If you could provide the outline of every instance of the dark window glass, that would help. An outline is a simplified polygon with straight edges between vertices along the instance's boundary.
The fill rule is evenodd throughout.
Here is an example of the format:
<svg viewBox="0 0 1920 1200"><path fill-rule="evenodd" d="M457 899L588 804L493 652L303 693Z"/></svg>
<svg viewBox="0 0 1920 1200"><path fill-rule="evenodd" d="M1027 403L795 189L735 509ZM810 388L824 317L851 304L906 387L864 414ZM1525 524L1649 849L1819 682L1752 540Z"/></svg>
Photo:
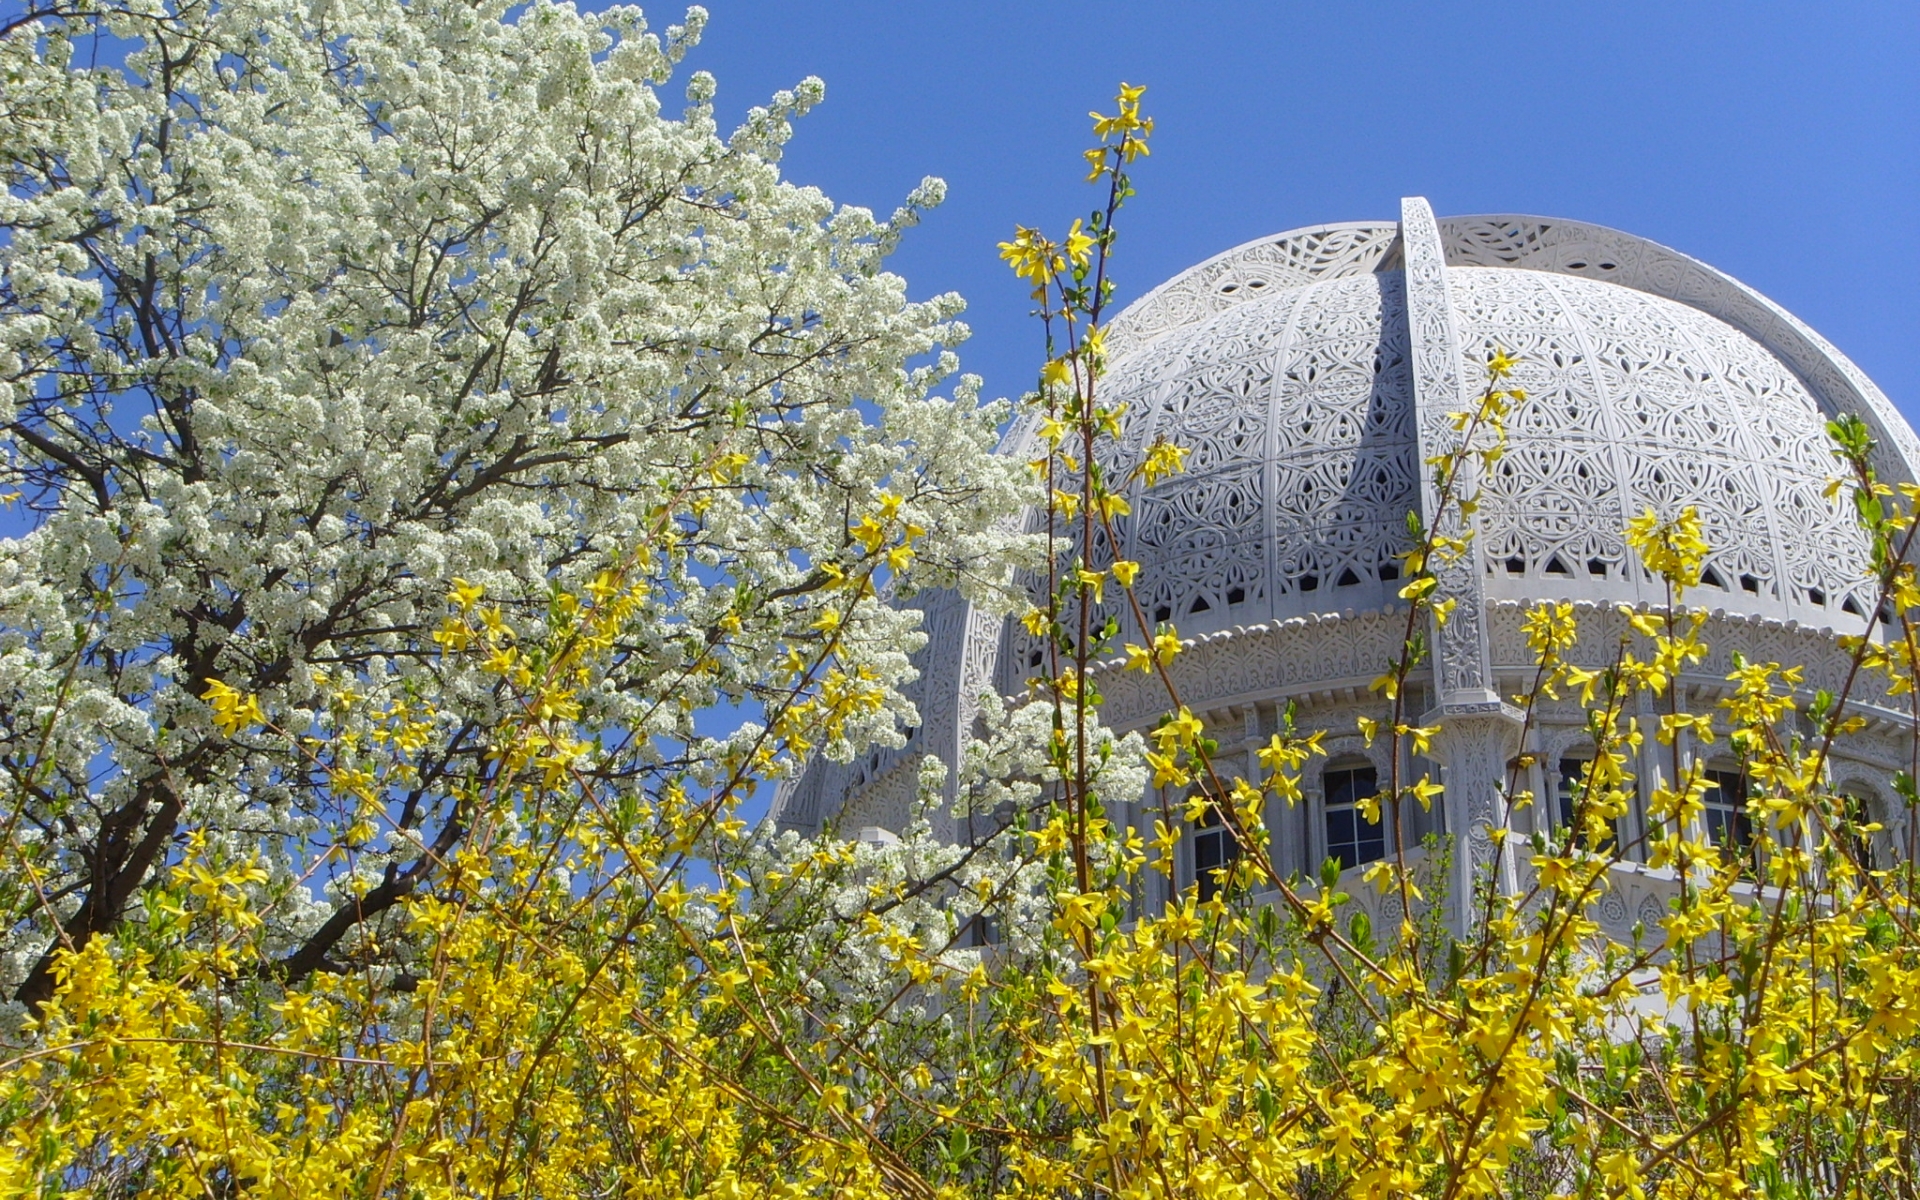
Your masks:
<svg viewBox="0 0 1920 1200"><path fill-rule="evenodd" d="M1325 803L1325 826L1328 857L1337 860L1342 870L1386 857L1384 814L1369 822L1357 806L1358 801L1375 795L1377 791L1376 771L1370 767L1328 769L1323 776Z"/></svg>
<svg viewBox="0 0 1920 1200"><path fill-rule="evenodd" d="M1864 797L1845 792L1841 798L1844 805L1848 826L1844 842L1858 868L1868 871L1877 869L1872 835L1859 828L1873 821L1868 800Z"/></svg>
<svg viewBox="0 0 1920 1200"><path fill-rule="evenodd" d="M1575 825L1575 816L1579 801L1585 798L1583 794L1590 760L1577 758L1560 759L1556 793L1556 815L1558 825L1563 828L1574 828L1577 841L1586 846L1585 830ZM1598 851L1605 850L1618 839L1617 823L1608 822L1606 839L1600 844L1586 847Z"/></svg>
<svg viewBox="0 0 1920 1200"><path fill-rule="evenodd" d="M1223 872L1231 868L1240 856L1241 846L1231 830L1225 825L1213 804L1209 804L1195 825L1193 840L1194 873L1200 901L1207 902L1219 893L1223 883Z"/></svg>
<svg viewBox="0 0 1920 1200"><path fill-rule="evenodd" d="M1751 818L1747 810L1748 788L1745 774L1739 771L1709 770L1705 774L1707 786L1704 796L1704 819L1709 839L1728 860L1745 859L1751 866L1755 849L1754 833Z"/></svg>

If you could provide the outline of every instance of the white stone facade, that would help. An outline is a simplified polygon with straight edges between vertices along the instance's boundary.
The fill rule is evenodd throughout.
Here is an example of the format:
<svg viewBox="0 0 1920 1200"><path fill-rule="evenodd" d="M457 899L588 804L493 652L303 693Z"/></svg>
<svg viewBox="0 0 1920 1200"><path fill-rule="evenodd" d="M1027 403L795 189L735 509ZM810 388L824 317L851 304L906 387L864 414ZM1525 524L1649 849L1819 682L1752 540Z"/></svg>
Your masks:
<svg viewBox="0 0 1920 1200"><path fill-rule="evenodd" d="M1260 239L1179 274L1113 320L1103 402L1129 405L1115 459L1129 465L1156 436L1190 449L1185 473L1134 491L1119 530L1127 556L1143 564L1136 590L1151 620L1172 622L1193 645L1175 662L1182 698L1217 731L1245 731L1247 747L1271 734L1280 706L1294 701L1301 724L1347 735L1361 713L1383 714L1365 686L1393 656L1405 627L1396 555L1407 548L1406 514L1437 507L1426 458L1448 448L1448 414L1471 406L1485 382L1484 360L1496 346L1520 357L1512 383L1528 393L1508 418L1508 453L1481 479L1471 557L1441 576L1456 606L1419 681L1420 709L1444 727L1435 747L1446 810L1413 833L1455 831L1453 887L1490 868L1510 878L1513 864L1494 862L1487 827L1505 820L1498 791L1521 734L1509 697L1531 679L1519 615L1536 600L1571 599L1583 607L1582 654L1600 665L1618 643L1619 606L1661 602L1665 593L1624 544L1630 516L1698 507L1713 551L1692 602L1712 610L1713 659L1684 681L1708 705L1723 686L1731 654L1807 666L1809 687L1836 686L1846 664L1836 636L1862 630L1872 603L1862 534L1824 487L1836 471L1824 425L1841 412L1861 416L1881 445L1881 472L1892 481L1916 480L1920 441L1879 390L1833 347L1768 300L1710 267L1640 238L1577 222L1518 216L1435 218L1424 199L1404 200L1399 221L1322 226ZM986 619L949 593L924 600L930 635L914 697L923 721L906 747L843 767L820 762L779 794L775 818L791 828L886 826L902 819L921 755L953 759L985 689L1019 693L1040 648L1016 623ZM1888 852L1906 838L1889 786L1897 711L1883 695L1857 695L1859 710L1877 723L1836 769L1884 824ZM1269 813L1278 861L1312 875L1325 841L1315 774L1305 811ZM1530 735L1537 794L1551 798L1557 761L1580 753L1578 712L1555 712ZM1104 682L1107 721L1123 729L1148 724L1165 706L1152 680L1112 672ZM1602 913L1623 932L1663 893L1657 873L1624 863ZM1358 764L1379 754L1335 739L1335 752ZM1523 831L1551 814L1545 802L1511 822ZM1228 765L1248 751L1220 734ZM1649 754L1642 789L1663 767Z"/></svg>

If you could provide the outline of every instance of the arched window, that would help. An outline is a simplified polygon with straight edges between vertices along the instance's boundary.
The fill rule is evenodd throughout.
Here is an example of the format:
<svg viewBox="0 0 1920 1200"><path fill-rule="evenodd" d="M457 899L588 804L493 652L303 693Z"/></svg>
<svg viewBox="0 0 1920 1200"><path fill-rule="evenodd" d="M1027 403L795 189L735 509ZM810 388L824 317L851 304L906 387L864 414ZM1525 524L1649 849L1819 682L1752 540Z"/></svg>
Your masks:
<svg viewBox="0 0 1920 1200"><path fill-rule="evenodd" d="M1241 856L1242 848L1232 829L1224 822L1215 803L1210 801L1194 824L1192 839L1194 877L1201 903L1210 901L1223 889L1228 874Z"/></svg>
<svg viewBox="0 0 1920 1200"><path fill-rule="evenodd" d="M1386 852L1386 833L1383 813L1376 813L1373 821L1367 820L1359 805L1359 801L1377 795L1377 776L1374 767L1365 764L1337 765L1326 768L1323 775L1324 823L1327 857L1338 861L1342 870L1383 858Z"/></svg>
<svg viewBox="0 0 1920 1200"><path fill-rule="evenodd" d="M1840 791L1845 824L1837 840L1851 856L1856 867L1864 871L1871 871L1878 868L1872 834L1862 827L1874 823L1872 806L1868 797L1859 785L1849 785Z"/></svg>
<svg viewBox="0 0 1920 1200"><path fill-rule="evenodd" d="M1747 809L1748 781L1744 772L1733 768L1710 768L1704 772L1707 784L1704 796L1704 820L1709 839L1727 861L1744 860L1749 866L1753 866L1756 848L1752 821Z"/></svg>
<svg viewBox="0 0 1920 1200"><path fill-rule="evenodd" d="M1573 829L1575 840L1589 849L1597 851L1607 850L1618 841L1618 821L1608 821L1602 842L1595 844L1588 844L1584 825L1576 823L1576 815L1584 804L1590 803L1586 793L1588 774L1593 760L1585 756L1571 755L1560 758L1555 783L1555 803L1554 818L1558 827Z"/></svg>

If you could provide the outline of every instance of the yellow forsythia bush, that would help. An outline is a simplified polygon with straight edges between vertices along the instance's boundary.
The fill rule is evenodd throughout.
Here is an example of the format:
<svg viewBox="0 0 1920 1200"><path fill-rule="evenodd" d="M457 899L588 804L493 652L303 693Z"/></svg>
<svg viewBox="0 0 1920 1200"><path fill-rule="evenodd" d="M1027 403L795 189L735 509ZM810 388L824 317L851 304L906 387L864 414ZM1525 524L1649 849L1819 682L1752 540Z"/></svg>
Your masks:
<svg viewBox="0 0 1920 1200"><path fill-rule="evenodd" d="M989 453L1000 409L926 394L950 367L906 368L954 332L945 302L916 307L877 265L932 189L885 224L781 183L771 164L810 92L785 96L728 140L712 130L710 78L688 81L689 115L666 121L655 96L705 15L656 36L633 13L353 0L339 22L254 4L88 7L0 37L10 96L57 171L8 142L19 173L9 267L52 316L3 313L98 397L152 399L151 442L101 420L87 444L27 387L23 479L58 493L46 531L7 543L8 576L51 581L0 597L0 766L12 1009L0 1038L0 1196L764 1197L1913 1196L1920 964L1913 863L1875 867L1825 766L1857 725L1845 695L1804 698L1792 664L1742 663L1719 711L1686 712L1677 676L1706 657L1700 611L1685 602L1707 549L1696 513L1648 514L1626 532L1668 600L1640 613L1608 670L1579 665L1573 608L1546 604L1527 618L1537 680L1515 707L1577 696L1596 744L1570 834L1509 847L1528 883L1457 896L1403 857L1375 865L1365 883L1399 899L1398 927L1373 929L1337 885L1277 871L1260 817L1268 796L1293 802L1325 735L1284 730L1258 751L1260 778L1224 778L1206 727L1171 686L1180 637L1139 613L1133 562L1100 558L1131 479L1177 475L1186 451L1156 441L1120 480L1089 468L1121 417L1100 395L1113 230L1153 126L1126 85L1086 157L1105 205L1057 242L1026 228L1002 248L1048 327L1030 464ZM1020 619L1053 653L1027 701L988 713L989 736L922 778L928 805L952 768L996 824L964 846L934 838L927 810L895 841L781 835L743 816L767 781L895 735L914 622L879 599L886 585L962 585L970 554L996 589L1023 563L1048 584ZM1911 695L1917 667L1914 490L1880 483L1862 427L1835 422L1837 482L1871 537L1885 628L1851 643L1859 676ZM1619 852L1607 832L1641 787L1629 767L1647 741L1674 749L1674 771L1648 790L1649 862L1683 881L1659 926L1630 947L1602 938L1595 915ZM1401 573L1409 638L1373 685L1391 715L1357 732L1423 752L1440 734L1401 707L1430 622L1448 617L1437 574L1471 552L1459 522L1417 529ZM66 253L174 203L190 238L204 200L198 255L157 255L193 302L145 352L116 341L154 311L135 262ZM1707 778L1677 755L1684 736L1727 738L1754 782L1747 813L1770 847L1763 864L1724 854L1700 833ZM1434 472L1443 512L1471 512L1465 480L1502 453L1515 361L1501 353ZM1137 900L1209 809L1243 850L1224 878L1155 909ZM1165 681L1168 715L1141 739L1102 726L1097 686L1107 667ZM77 75L71 40L93 22L138 38L133 79ZM1191 784L1200 798L1144 838L1109 816L1116 799ZM435 117L456 110L518 150L455 170ZM1396 821L1440 790L1419 777L1361 803ZM414 267L342 229L420 232ZM1055 542L1003 532L1028 502L1041 506ZM712 739L695 718L727 702L755 717ZM1092 605L1129 605L1134 625L1092 631ZM95 199L80 204L63 174L99 168ZM115 160L145 172L125 213ZM312 243L271 234L298 218ZM1441 917L1472 906L1464 937Z"/></svg>

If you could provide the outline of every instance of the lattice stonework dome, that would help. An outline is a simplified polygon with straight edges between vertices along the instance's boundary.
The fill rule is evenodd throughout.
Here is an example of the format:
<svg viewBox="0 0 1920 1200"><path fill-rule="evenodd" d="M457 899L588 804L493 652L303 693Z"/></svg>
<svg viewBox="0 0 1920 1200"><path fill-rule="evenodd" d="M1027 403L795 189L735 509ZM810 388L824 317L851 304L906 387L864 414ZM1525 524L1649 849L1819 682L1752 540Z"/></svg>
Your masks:
<svg viewBox="0 0 1920 1200"><path fill-rule="evenodd" d="M1242 718L1251 737L1287 699L1318 710L1331 731L1365 704L1364 683L1383 669L1404 624L1396 555L1407 547L1406 514L1434 506L1423 461L1447 446L1447 414L1470 406L1484 384L1486 355L1498 346L1521 360L1512 383L1528 393L1508 419L1509 451L1481 480L1472 564L1441 580L1458 605L1437 643L1423 701L1439 719L1501 721L1505 676L1530 661L1517 629L1523 607L1543 599L1583 600L1601 625L1623 604L1659 603L1665 595L1625 546L1623 528L1640 511L1700 510L1713 551L1694 602L1716 611L1722 649L1839 670L1835 636L1862 629L1872 601L1861 534L1825 489L1835 470L1824 425L1840 412L1862 416L1879 442L1886 477L1912 481L1920 444L1886 398L1839 352L1772 302L1708 266L1640 238L1577 222L1513 216L1436 219L1422 199L1404 201L1400 221L1311 227L1252 242L1184 272L1135 303L1111 323L1104 399L1129 405L1116 465L1129 466L1156 436L1190 448L1186 473L1135 491L1121 532L1148 615L1198 642L1180 659L1182 699ZM1013 695L1038 661L1038 648L1016 624L982 618L950 595L926 604L931 636L916 699L927 722L909 745L839 769L820 764L781 796L780 820L807 829L835 816L885 826L899 819L919 755L952 756L971 728L982 688ZM1109 677L1107 719L1123 727L1151 719L1163 702L1143 677ZM1458 752L1450 763L1448 826L1476 831L1490 818ZM1455 749L1475 740L1459 725Z"/></svg>

